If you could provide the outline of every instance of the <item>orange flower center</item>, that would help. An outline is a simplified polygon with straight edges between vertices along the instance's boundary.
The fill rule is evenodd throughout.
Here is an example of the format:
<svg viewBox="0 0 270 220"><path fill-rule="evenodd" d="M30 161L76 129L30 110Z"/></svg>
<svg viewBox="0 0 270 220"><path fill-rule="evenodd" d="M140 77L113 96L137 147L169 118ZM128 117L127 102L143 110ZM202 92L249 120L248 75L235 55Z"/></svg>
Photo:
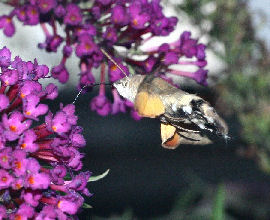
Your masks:
<svg viewBox="0 0 270 220"><path fill-rule="evenodd" d="M25 149L27 145L25 144L27 143L23 143L23 145L22 143L20 147L22 148L20 149Z"/></svg>
<svg viewBox="0 0 270 220"><path fill-rule="evenodd" d="M46 9L48 7L48 3L44 2L42 5L42 7Z"/></svg>
<svg viewBox="0 0 270 220"><path fill-rule="evenodd" d="M12 132L16 132L17 131L17 127L13 125L12 125L9 127Z"/></svg>
<svg viewBox="0 0 270 220"><path fill-rule="evenodd" d="M8 18L6 19L7 23L11 23L12 21L12 19L10 18Z"/></svg>
<svg viewBox="0 0 270 220"><path fill-rule="evenodd" d="M34 178L33 176L29 177L28 180L29 184L34 184L35 183Z"/></svg>
<svg viewBox="0 0 270 220"><path fill-rule="evenodd" d="M57 205L58 208L62 207L61 206L62 201L60 200Z"/></svg>
<svg viewBox="0 0 270 220"><path fill-rule="evenodd" d="M8 158L5 154L1 159L3 162L7 162Z"/></svg>
<svg viewBox="0 0 270 220"><path fill-rule="evenodd" d="M16 189L20 189L22 187L21 184L17 183L18 184L15 184Z"/></svg>
<svg viewBox="0 0 270 220"><path fill-rule="evenodd" d="M25 94L21 93L20 97L21 95L21 98L23 98L25 97Z"/></svg>
<svg viewBox="0 0 270 220"><path fill-rule="evenodd" d="M17 220L21 220L22 219L21 215L17 214L16 214L14 219Z"/></svg>
<svg viewBox="0 0 270 220"><path fill-rule="evenodd" d="M114 66L111 66L111 71L116 71L118 69L116 65L112 65Z"/></svg>
<svg viewBox="0 0 270 220"><path fill-rule="evenodd" d="M136 27L138 25L138 21L135 19L133 19L133 23Z"/></svg>
<svg viewBox="0 0 270 220"><path fill-rule="evenodd" d="M76 17L77 18L75 15L71 15L70 18L71 21L76 21Z"/></svg>
<svg viewBox="0 0 270 220"><path fill-rule="evenodd" d="M1 178L2 182L6 182L7 180L7 176L6 178L5 176Z"/></svg>
<svg viewBox="0 0 270 220"><path fill-rule="evenodd" d="M21 168L21 162L17 161L15 163L16 168L19 169Z"/></svg>
<svg viewBox="0 0 270 220"><path fill-rule="evenodd" d="M31 11L32 15L36 15L37 13L38 12L34 9Z"/></svg>
<svg viewBox="0 0 270 220"><path fill-rule="evenodd" d="M88 50L89 50L93 47L89 44L87 42L85 45L85 49Z"/></svg>

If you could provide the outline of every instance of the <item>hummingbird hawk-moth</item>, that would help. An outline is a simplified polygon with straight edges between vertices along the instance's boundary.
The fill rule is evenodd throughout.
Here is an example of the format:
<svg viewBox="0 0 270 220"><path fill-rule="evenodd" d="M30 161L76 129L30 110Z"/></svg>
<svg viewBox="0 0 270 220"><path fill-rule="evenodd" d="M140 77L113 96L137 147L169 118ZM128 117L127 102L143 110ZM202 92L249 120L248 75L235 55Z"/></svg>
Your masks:
<svg viewBox="0 0 270 220"><path fill-rule="evenodd" d="M186 92L173 86L161 78L151 75L139 75L135 74L116 81L113 85L116 88L120 95L134 103L135 110L143 117L159 118L161 125L161 132L162 146L173 150L181 144L208 144L212 142L208 134L213 134L224 137L225 139L228 138L228 129L226 124L222 118L217 113L214 108L210 106L210 104L198 96Z"/></svg>
<svg viewBox="0 0 270 220"><path fill-rule="evenodd" d="M181 144L199 144L203 145L212 143L211 134L223 137L228 140L228 128L225 122L217 113L214 108L210 106L210 104L198 96L186 92L173 86L161 78L153 75L139 75L139 74L128 76L124 70L116 63L104 49L101 49L102 53L123 72L126 77L114 82L113 85L121 96L132 102L139 115L143 117L159 118L161 125L161 131L162 147L170 149L174 149Z"/></svg>

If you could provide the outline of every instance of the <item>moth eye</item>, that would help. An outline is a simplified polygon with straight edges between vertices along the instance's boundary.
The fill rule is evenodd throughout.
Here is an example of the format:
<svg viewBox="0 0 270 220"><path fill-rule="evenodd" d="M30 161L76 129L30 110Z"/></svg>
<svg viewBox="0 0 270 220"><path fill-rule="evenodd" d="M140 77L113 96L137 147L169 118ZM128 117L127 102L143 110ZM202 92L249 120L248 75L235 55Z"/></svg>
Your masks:
<svg viewBox="0 0 270 220"><path fill-rule="evenodd" d="M127 82L123 82L123 86L126 87L127 87L128 82L127 84Z"/></svg>

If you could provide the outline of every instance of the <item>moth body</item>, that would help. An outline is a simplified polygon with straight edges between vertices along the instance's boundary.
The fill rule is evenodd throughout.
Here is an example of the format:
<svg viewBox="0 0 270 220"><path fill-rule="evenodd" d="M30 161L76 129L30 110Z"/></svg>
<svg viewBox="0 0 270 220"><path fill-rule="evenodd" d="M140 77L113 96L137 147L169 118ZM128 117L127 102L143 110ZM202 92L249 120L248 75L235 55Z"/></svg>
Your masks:
<svg viewBox="0 0 270 220"><path fill-rule="evenodd" d="M173 86L161 78L150 75L134 75L121 79L113 84L119 93L120 95L134 103L135 108L142 117L159 118L161 122L161 132L162 146L166 148L172 149L176 148L179 144L207 144L211 143L211 139L208 137L207 132L226 138L228 137L228 129L226 124L222 118L217 114L214 108L210 106L210 104L198 96L185 92Z"/></svg>

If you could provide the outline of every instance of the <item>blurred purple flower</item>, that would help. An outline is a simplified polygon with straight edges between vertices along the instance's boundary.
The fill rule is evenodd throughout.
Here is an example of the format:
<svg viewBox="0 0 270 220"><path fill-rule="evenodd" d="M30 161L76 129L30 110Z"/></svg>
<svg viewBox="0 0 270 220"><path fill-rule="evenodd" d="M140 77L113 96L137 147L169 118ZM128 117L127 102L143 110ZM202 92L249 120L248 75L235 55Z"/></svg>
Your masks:
<svg viewBox="0 0 270 220"><path fill-rule="evenodd" d="M91 100L90 107L92 111L96 111L99 115L103 116L107 116L110 113L111 109L111 104L109 100L107 99L105 95L100 94Z"/></svg>
<svg viewBox="0 0 270 220"><path fill-rule="evenodd" d="M44 14L49 12L52 9L56 7L56 0L38 0L37 3L38 6L41 13L45 13Z"/></svg>
<svg viewBox="0 0 270 220"><path fill-rule="evenodd" d="M11 17L7 16L3 15L5 16L0 16L0 29L3 29L4 34L9 37L13 36L15 32L15 27L14 25Z"/></svg>
<svg viewBox="0 0 270 220"><path fill-rule="evenodd" d="M66 12L67 12L65 16L64 17L64 23L68 25L76 25L80 24L82 20L82 16L80 8L75 4L68 4L66 8Z"/></svg>
<svg viewBox="0 0 270 220"><path fill-rule="evenodd" d="M68 81L69 77L69 74L64 64L62 63L61 63L57 66L53 67L51 73L52 73L52 77L59 80L60 83L64 83Z"/></svg>

